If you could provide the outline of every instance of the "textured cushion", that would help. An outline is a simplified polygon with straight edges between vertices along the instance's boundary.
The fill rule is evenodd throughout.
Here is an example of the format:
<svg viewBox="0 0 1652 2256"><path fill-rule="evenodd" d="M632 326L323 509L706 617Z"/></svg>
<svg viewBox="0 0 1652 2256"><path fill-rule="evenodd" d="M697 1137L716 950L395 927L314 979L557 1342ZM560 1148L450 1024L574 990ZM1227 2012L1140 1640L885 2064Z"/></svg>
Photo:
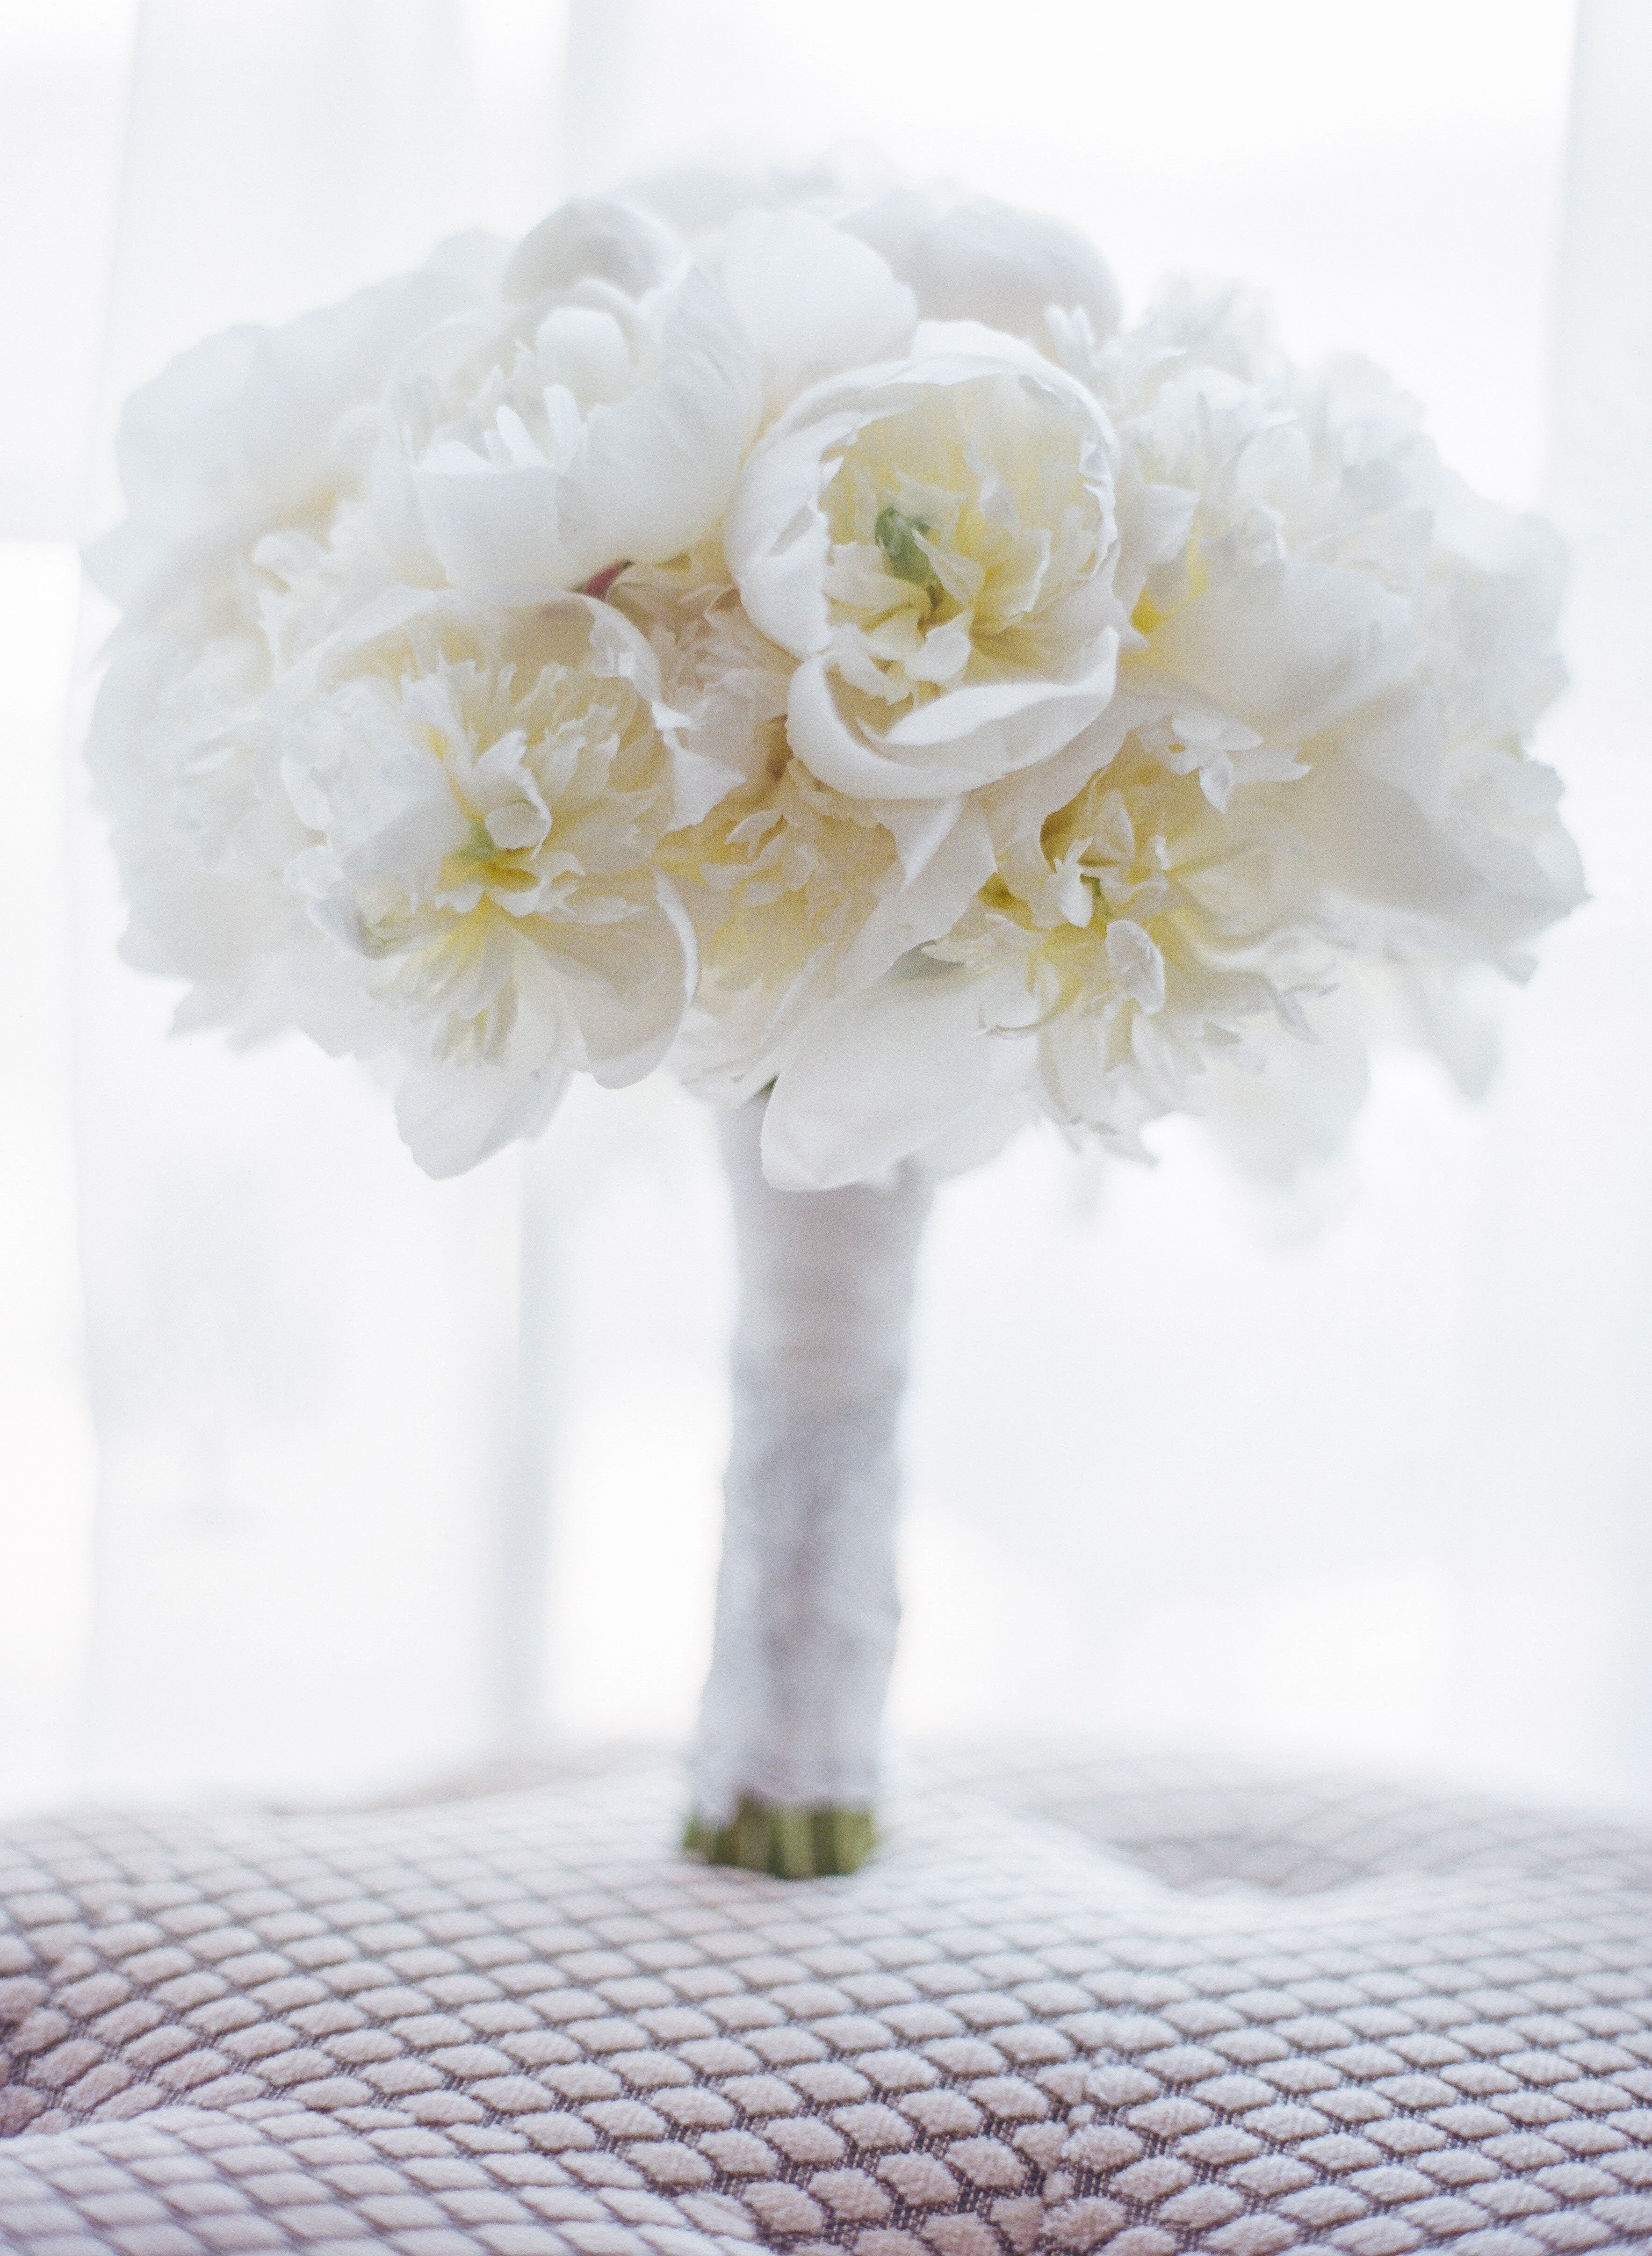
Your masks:
<svg viewBox="0 0 1652 2256"><path fill-rule="evenodd" d="M340 1815L83 1815L12 1825L0 1839L0 2248L40 2256L389 2248L413 2256L632 2256L832 2245L873 2256L1025 2256L1030 2250L1263 2256L1288 2248L1380 2256L1450 2244L1467 2256L1624 2247L1652 2240L1652 1834L1339 1784L1235 1778L1184 1766L1025 1758L926 1761L895 1800L885 1850L855 1879L795 1885L693 1865L669 1850L681 1787L669 1766L639 1759L434 1805Z"/></svg>

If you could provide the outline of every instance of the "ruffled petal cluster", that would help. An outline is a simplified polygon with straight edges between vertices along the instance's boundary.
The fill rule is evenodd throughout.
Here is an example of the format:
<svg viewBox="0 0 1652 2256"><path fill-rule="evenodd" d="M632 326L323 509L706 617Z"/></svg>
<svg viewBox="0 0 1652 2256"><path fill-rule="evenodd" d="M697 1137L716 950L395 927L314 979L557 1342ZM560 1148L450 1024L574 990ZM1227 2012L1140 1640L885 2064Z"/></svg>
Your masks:
<svg viewBox="0 0 1652 2256"><path fill-rule="evenodd" d="M419 271L277 331L238 330L184 356L130 405L120 443L130 517L92 560L123 607L90 746L132 906L131 953L189 983L182 1016L252 1038L286 1026L396 1068L399 1124L422 1166L451 1174L542 1124L575 1071L616 1086L664 1064L717 1103L767 1089L765 1166L796 1189L868 1180L907 1157L965 1164L1036 1116L1139 1155L1145 1125L1171 1110L1203 1110L1264 1174L1332 1149L1361 1097L1370 1031L1403 1024L1473 1085L1487 1054L1462 998L1478 966L1523 977L1536 935L1583 897L1555 777L1529 757L1532 728L1557 687L1558 557L1547 529L1478 498L1441 465L1412 405L1363 363L1298 370L1243 293L1173 288L1129 330L1103 262L1067 228L1000 205L809 175L741 181L696 174L559 211L516 246L468 237Z"/></svg>

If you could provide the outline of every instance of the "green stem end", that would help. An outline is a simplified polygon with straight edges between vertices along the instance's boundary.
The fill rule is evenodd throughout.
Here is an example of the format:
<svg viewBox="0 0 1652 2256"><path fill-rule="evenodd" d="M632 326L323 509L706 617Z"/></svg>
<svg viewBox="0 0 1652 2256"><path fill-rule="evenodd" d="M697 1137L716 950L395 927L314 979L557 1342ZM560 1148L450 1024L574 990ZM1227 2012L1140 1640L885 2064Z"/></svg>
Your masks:
<svg viewBox="0 0 1652 2256"><path fill-rule="evenodd" d="M720 1826L691 1814L683 1833L682 1848L711 1865L736 1867L787 1879L802 1879L852 1874L865 1862L876 1841L871 1810L772 1805L745 1796L730 1821Z"/></svg>

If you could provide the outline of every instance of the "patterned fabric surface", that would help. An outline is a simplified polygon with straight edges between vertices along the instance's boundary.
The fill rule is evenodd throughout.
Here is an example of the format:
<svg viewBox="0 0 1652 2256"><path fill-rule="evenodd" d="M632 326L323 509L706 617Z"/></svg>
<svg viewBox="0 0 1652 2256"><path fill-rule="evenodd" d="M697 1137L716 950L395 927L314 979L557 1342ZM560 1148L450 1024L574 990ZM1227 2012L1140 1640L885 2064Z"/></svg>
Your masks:
<svg viewBox="0 0 1652 2256"><path fill-rule="evenodd" d="M345 1814L54 1816L0 1831L0 2245L34 2256L391 2249L412 2256L685 2256L851 2248L859 2256L1030 2256L1030 2252L1389 2256L1449 2245L1467 2256L1642 2247L1652 2239L1652 1833L1350 1785L1028 1755L925 1760L895 1801L885 1849L856 1878L800 1885L695 1866L669 1851L683 1787L672 1767L633 1758L427 1805Z"/></svg>

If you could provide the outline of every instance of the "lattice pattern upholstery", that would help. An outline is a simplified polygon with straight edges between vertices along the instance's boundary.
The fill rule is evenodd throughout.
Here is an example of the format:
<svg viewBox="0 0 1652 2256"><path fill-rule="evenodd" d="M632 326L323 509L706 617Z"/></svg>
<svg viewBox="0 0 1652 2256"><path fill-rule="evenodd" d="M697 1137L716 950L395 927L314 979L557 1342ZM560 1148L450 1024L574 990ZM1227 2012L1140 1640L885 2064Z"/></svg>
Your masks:
<svg viewBox="0 0 1652 2256"><path fill-rule="evenodd" d="M897 1801L886 1850L855 1879L790 1885L682 1862L668 1848L682 1788L666 1766L636 1761L435 1805L335 1815L85 1816L13 1825L0 1844L0 2249L38 2256L207 2256L207 2252L397 2250L405 2256L662 2256L849 2248L859 2256L1031 2256L1031 2252L1395 2256L1449 2244L1467 2256L1641 2247L1652 2238L1652 1835L1353 1787L1024 1757L929 1762Z"/></svg>

